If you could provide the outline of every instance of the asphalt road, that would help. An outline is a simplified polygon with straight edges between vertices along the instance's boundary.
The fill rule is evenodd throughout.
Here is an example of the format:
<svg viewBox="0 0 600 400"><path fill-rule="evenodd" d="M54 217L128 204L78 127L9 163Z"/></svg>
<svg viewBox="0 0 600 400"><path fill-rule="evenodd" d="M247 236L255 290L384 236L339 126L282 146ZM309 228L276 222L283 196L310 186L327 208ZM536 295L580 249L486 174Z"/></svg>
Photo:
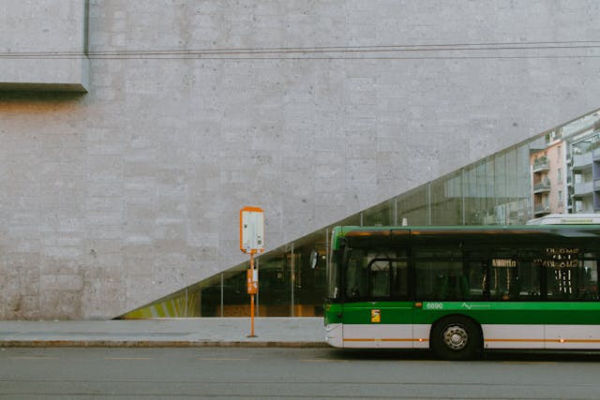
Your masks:
<svg viewBox="0 0 600 400"><path fill-rule="evenodd" d="M298 399L314 398L451 399L598 399L600 395L600 354L542 354L514 353L488 354L485 360L472 362L451 362L434 360L426 353L383 351L356 351L348 352L331 349L231 348L170 348L156 349L56 348L40 349L0 348L0 398L28 399L51 398L69 399L104 398L124 399L157 398L238 398L261 399L269 398Z"/></svg>

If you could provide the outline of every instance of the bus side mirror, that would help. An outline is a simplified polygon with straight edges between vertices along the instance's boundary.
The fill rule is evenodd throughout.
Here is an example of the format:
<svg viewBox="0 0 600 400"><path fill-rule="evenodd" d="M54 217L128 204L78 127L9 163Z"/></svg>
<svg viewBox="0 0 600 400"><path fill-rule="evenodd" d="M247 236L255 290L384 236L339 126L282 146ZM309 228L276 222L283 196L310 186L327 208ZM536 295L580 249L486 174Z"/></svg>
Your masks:
<svg viewBox="0 0 600 400"><path fill-rule="evenodd" d="M310 265L311 269L316 269L318 265L319 259L319 253L315 250L313 249L310 254Z"/></svg>

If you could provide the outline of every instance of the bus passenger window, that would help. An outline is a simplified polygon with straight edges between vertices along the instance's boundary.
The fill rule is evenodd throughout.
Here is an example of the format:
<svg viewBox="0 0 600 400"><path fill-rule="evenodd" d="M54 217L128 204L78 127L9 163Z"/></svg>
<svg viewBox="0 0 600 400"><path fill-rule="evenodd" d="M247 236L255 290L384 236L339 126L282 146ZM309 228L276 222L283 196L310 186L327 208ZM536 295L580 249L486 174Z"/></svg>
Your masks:
<svg viewBox="0 0 600 400"><path fill-rule="evenodd" d="M597 260L594 253L584 253L568 259L562 258L559 263L557 260L546 260L546 266L547 296L548 300L580 300L587 301L598 300L598 275Z"/></svg>
<svg viewBox="0 0 600 400"><path fill-rule="evenodd" d="M467 257L469 261L465 265L466 270L462 282L463 290L466 300L485 300L489 299L489 280L488 261L481 255L478 254L474 255L470 255Z"/></svg>
<svg viewBox="0 0 600 400"><path fill-rule="evenodd" d="M503 301L516 300L518 297L518 272L516 266L516 261L509 258L494 258L492 261L491 277L490 294L492 300L499 300Z"/></svg>
<svg viewBox="0 0 600 400"><path fill-rule="evenodd" d="M345 283L345 298L352 299L387 298L403 298L407 297L407 270L406 251L401 249L378 249L366 251L361 249L352 249L346 266Z"/></svg>
<svg viewBox="0 0 600 400"><path fill-rule="evenodd" d="M369 296L374 298L391 297L400 299L407 298L408 294L407 286L407 263L405 259L385 259L377 258L370 261L369 268Z"/></svg>
<svg viewBox="0 0 600 400"><path fill-rule="evenodd" d="M525 301L539 301L541 298L541 275L540 277L541 264L538 259L530 259L524 256L520 256L518 263L518 280L519 286L518 300Z"/></svg>
<svg viewBox="0 0 600 400"><path fill-rule="evenodd" d="M400 260L392 260L391 265L391 296L396 298L403 299L408 298L408 264L405 258Z"/></svg>
<svg viewBox="0 0 600 400"><path fill-rule="evenodd" d="M599 300L598 279L598 259L596 259L595 255L590 253L586 253L582 262L581 269L579 276L580 278L578 286L578 299L583 300L592 300L597 301Z"/></svg>
<svg viewBox="0 0 600 400"><path fill-rule="evenodd" d="M457 248L451 248L431 249L423 248L416 251L415 263L416 281L416 292L417 300L462 300L467 299L468 275L463 272L462 252Z"/></svg>

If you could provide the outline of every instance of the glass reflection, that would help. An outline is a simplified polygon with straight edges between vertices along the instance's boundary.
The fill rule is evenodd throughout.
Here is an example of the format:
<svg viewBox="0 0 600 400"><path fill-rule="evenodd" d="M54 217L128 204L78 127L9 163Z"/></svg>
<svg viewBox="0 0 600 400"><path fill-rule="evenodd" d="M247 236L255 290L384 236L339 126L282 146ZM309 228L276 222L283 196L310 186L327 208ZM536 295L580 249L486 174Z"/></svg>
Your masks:
<svg viewBox="0 0 600 400"><path fill-rule="evenodd" d="M392 199L364 211L363 214L363 226L389 226L397 224L395 216L395 201L396 200Z"/></svg>
<svg viewBox="0 0 600 400"><path fill-rule="evenodd" d="M429 184L427 184L397 198L398 215L402 224L415 225L429 225L429 203L428 198L429 188Z"/></svg>
<svg viewBox="0 0 600 400"><path fill-rule="evenodd" d="M293 255L291 249L280 249L272 254L267 258L261 257L259 269L259 308L258 315L262 317L274 316L281 317L291 316L291 279ZM246 295L246 302L248 302L248 296ZM246 315L248 317L249 311Z"/></svg>
<svg viewBox="0 0 600 400"><path fill-rule="evenodd" d="M525 224L529 220L551 214L600 212L600 112L596 111L571 122L543 133L525 142L492 155L433 181L355 214L257 258L259 273L259 286L257 316L322 316L322 300L326 293L325 271L327 262L328 237L331 227L338 225L371 226L402 225L497 225ZM122 316L121 318L201 317L232 317L249 315L249 297L246 293L245 273L249 263L244 263Z"/></svg>
<svg viewBox="0 0 600 400"><path fill-rule="evenodd" d="M462 180L462 174L460 172L450 175L447 180L431 182L431 225L463 225L463 205L464 201L461 188Z"/></svg>

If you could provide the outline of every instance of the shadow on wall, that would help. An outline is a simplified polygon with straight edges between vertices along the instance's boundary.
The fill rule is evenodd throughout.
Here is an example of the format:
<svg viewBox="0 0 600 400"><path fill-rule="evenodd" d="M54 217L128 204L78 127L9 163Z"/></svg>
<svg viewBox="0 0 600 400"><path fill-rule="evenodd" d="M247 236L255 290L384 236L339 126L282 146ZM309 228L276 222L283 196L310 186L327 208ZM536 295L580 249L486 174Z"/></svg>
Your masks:
<svg viewBox="0 0 600 400"><path fill-rule="evenodd" d="M65 111L71 108L80 102L84 97L86 93L70 91L40 90L35 91L31 90L23 91L15 89L7 88L0 90L0 113L5 112L20 112L39 113Z"/></svg>

